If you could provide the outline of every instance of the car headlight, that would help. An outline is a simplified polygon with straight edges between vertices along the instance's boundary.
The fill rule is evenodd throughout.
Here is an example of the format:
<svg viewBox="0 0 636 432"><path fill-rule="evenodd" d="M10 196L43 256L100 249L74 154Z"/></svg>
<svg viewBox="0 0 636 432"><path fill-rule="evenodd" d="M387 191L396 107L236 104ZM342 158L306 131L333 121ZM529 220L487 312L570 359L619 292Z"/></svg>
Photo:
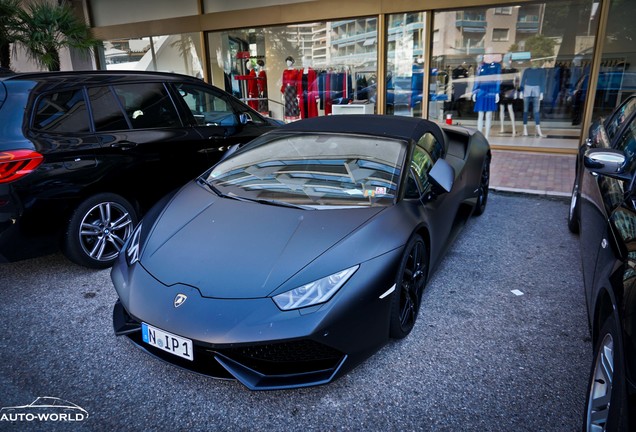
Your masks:
<svg viewBox="0 0 636 432"><path fill-rule="evenodd" d="M135 229L130 239L128 246L125 251L127 264L130 266L134 264L139 261L140 244L140 240L142 224L140 223Z"/></svg>
<svg viewBox="0 0 636 432"><path fill-rule="evenodd" d="M327 302L338 290L355 272L360 267L357 265L352 267L302 286L280 294L273 297L273 300L281 310L292 310L316 305Z"/></svg>

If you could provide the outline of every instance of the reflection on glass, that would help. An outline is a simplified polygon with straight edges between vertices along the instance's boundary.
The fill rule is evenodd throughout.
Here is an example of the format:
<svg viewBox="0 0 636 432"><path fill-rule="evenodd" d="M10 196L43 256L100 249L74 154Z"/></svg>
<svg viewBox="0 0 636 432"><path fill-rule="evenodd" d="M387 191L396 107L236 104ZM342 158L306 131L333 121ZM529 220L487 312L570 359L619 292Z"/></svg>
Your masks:
<svg viewBox="0 0 636 432"><path fill-rule="evenodd" d="M406 13L390 15L387 20L387 42L386 113L391 114L409 116L421 116L422 110L425 53L424 46L424 13ZM435 70L431 78L431 82L436 82L440 77Z"/></svg>
<svg viewBox="0 0 636 432"><path fill-rule="evenodd" d="M431 120L475 126L493 141L500 137L532 136L540 138L555 134L565 141L571 140L573 149L578 145L579 119L584 100L582 79L589 68L597 23L597 3L592 0L561 0L552 2L524 4L502 7L478 7L452 11L435 12L433 18L432 58L428 113Z"/></svg>
<svg viewBox="0 0 636 432"><path fill-rule="evenodd" d="M377 18L360 18L330 22L322 22L255 29L243 29L209 33L208 38L211 49L211 83L231 93L262 113L287 122L324 115L375 112L377 61Z"/></svg>
<svg viewBox="0 0 636 432"><path fill-rule="evenodd" d="M597 89L594 102L593 118L607 116L629 96L636 93L636 72L633 67L636 63L636 46L633 42L636 38L636 9L630 0L613 0L610 4L609 14L602 54L600 71L597 82ZM587 81L584 76L581 85L581 92L584 96L587 87Z"/></svg>
<svg viewBox="0 0 636 432"><path fill-rule="evenodd" d="M181 34L147 37L136 39L121 39L105 41L104 61L107 70L122 70L159 71L180 73L201 78L203 77L203 72L201 58L202 53L198 33Z"/></svg>
<svg viewBox="0 0 636 432"><path fill-rule="evenodd" d="M240 154L217 165L205 180L226 195L249 199L266 199L306 206L374 206L391 204L396 197L406 144L396 140L378 139L371 137L351 137L331 134L276 137L244 154Z"/></svg>

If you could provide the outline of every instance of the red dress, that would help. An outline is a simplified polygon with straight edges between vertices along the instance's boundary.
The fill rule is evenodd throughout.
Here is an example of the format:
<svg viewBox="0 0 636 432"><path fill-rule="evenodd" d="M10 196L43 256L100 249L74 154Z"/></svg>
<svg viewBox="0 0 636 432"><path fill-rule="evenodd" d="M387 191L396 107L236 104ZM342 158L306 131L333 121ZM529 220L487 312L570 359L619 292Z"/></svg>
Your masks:
<svg viewBox="0 0 636 432"><path fill-rule="evenodd" d="M294 120L298 118L300 114L299 112L298 97L298 73L300 72L295 69L285 69L283 73L281 91L284 95L285 109L284 114L285 120Z"/></svg>
<svg viewBox="0 0 636 432"><path fill-rule="evenodd" d="M259 96L258 95L258 90L256 70L252 69L249 72L247 80L247 91L249 100L248 101L248 105L252 108L256 110L258 109L258 101L256 100Z"/></svg>
<svg viewBox="0 0 636 432"><path fill-rule="evenodd" d="M299 70L298 86L299 104L301 118L309 118L318 116L318 112L317 101L319 97L317 75L314 69L310 68L306 70Z"/></svg>

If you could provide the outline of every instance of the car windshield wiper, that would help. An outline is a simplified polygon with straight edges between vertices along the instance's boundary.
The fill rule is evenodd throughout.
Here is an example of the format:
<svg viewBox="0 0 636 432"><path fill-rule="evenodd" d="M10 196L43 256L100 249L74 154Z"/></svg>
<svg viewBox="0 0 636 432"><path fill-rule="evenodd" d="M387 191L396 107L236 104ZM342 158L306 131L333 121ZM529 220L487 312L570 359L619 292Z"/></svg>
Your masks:
<svg viewBox="0 0 636 432"><path fill-rule="evenodd" d="M260 199L254 199L253 201L263 204L284 207L293 208L297 209L308 210L312 208L302 205L290 203L283 201L274 200Z"/></svg>
<svg viewBox="0 0 636 432"><path fill-rule="evenodd" d="M200 178L199 180L198 178L198 183L206 187L218 196L222 198L226 198L231 199L242 201L251 201L253 200L246 199L231 193L230 194L226 194L222 192L217 188L213 185L205 180Z"/></svg>

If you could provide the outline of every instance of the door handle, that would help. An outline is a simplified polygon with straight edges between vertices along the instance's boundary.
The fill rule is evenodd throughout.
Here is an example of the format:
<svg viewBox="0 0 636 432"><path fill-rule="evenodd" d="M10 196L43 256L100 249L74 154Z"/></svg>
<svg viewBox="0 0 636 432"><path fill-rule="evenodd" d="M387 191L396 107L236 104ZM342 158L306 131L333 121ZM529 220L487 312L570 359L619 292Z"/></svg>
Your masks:
<svg viewBox="0 0 636 432"><path fill-rule="evenodd" d="M137 146L137 143L129 141L120 141L112 144L111 145L112 148L119 148L124 150L133 148Z"/></svg>

